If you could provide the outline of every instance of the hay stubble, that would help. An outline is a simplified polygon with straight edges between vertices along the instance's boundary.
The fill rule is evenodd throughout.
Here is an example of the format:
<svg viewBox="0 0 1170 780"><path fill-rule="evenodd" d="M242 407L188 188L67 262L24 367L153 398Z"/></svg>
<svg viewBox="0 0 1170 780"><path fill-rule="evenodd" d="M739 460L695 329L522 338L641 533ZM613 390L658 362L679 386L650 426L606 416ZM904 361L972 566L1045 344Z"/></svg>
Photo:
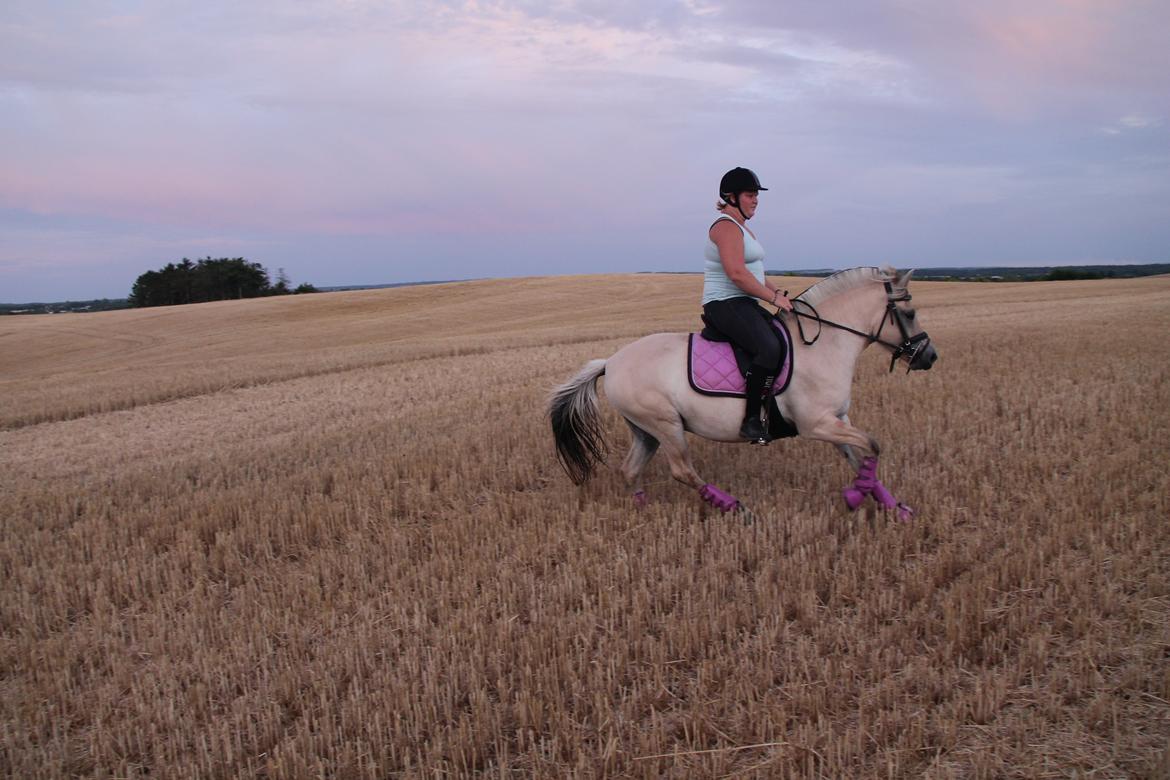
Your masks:
<svg viewBox="0 0 1170 780"><path fill-rule="evenodd" d="M885 444L882 477L921 512L911 525L842 510L838 490L849 475L827 446L792 439L761 450L695 442L700 473L750 502L756 523L705 512L656 460L648 474L653 505L637 513L612 472L576 490L556 467L542 410L546 391L589 358L607 355L638 333L693 325L695 278L640 276L492 282L202 306L0 321L4 401L0 451L4 513L0 765L14 775L368 776L490 773L544 776L1068 776L1074 772L1153 777L1166 772L1170 706L1167 474L1170 427L1170 280L1016 285L915 285L915 299L943 357L932 373L888 376L880 355L863 356L852 417ZM606 429L619 453L626 433L611 414Z"/></svg>

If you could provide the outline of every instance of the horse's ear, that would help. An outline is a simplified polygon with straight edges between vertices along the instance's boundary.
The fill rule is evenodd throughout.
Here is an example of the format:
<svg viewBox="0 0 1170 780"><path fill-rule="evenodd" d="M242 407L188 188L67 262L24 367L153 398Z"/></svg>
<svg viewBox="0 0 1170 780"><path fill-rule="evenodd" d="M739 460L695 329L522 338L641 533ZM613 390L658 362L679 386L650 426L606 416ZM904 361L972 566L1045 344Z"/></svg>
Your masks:
<svg viewBox="0 0 1170 780"><path fill-rule="evenodd" d="M898 287L905 288L910 282L915 269L910 269L897 274L896 284Z"/></svg>

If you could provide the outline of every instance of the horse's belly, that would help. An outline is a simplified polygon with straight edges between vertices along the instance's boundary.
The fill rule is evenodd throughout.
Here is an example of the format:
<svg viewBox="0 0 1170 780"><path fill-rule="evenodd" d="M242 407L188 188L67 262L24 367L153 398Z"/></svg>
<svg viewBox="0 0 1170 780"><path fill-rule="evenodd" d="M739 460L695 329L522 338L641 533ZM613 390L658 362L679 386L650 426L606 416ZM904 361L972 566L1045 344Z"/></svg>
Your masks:
<svg viewBox="0 0 1170 780"><path fill-rule="evenodd" d="M738 433L745 413L745 399L722 397L714 397L695 394L698 400L687 409L680 409L686 430L707 439L726 442L744 442Z"/></svg>

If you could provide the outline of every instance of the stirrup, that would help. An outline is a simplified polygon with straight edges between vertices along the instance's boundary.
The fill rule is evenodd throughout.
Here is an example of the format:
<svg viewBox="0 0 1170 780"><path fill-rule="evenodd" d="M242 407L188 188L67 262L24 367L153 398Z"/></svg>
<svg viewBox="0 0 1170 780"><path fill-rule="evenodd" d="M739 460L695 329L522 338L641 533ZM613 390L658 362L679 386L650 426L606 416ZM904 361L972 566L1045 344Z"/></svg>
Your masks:
<svg viewBox="0 0 1170 780"><path fill-rule="evenodd" d="M767 430L758 417L749 417L744 420L739 431L739 436L752 444L766 445L772 440Z"/></svg>

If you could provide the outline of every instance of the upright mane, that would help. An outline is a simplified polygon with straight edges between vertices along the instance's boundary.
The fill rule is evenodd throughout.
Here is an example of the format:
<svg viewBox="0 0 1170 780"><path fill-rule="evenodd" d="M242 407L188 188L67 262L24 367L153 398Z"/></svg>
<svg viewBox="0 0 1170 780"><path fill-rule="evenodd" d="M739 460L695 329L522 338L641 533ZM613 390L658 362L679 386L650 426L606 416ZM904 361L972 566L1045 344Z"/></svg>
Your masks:
<svg viewBox="0 0 1170 780"><path fill-rule="evenodd" d="M887 266L883 268L871 267L858 267L839 271L822 280L815 283L797 296L797 298L815 307L825 301L847 291L869 282L896 282L897 275L894 269Z"/></svg>

